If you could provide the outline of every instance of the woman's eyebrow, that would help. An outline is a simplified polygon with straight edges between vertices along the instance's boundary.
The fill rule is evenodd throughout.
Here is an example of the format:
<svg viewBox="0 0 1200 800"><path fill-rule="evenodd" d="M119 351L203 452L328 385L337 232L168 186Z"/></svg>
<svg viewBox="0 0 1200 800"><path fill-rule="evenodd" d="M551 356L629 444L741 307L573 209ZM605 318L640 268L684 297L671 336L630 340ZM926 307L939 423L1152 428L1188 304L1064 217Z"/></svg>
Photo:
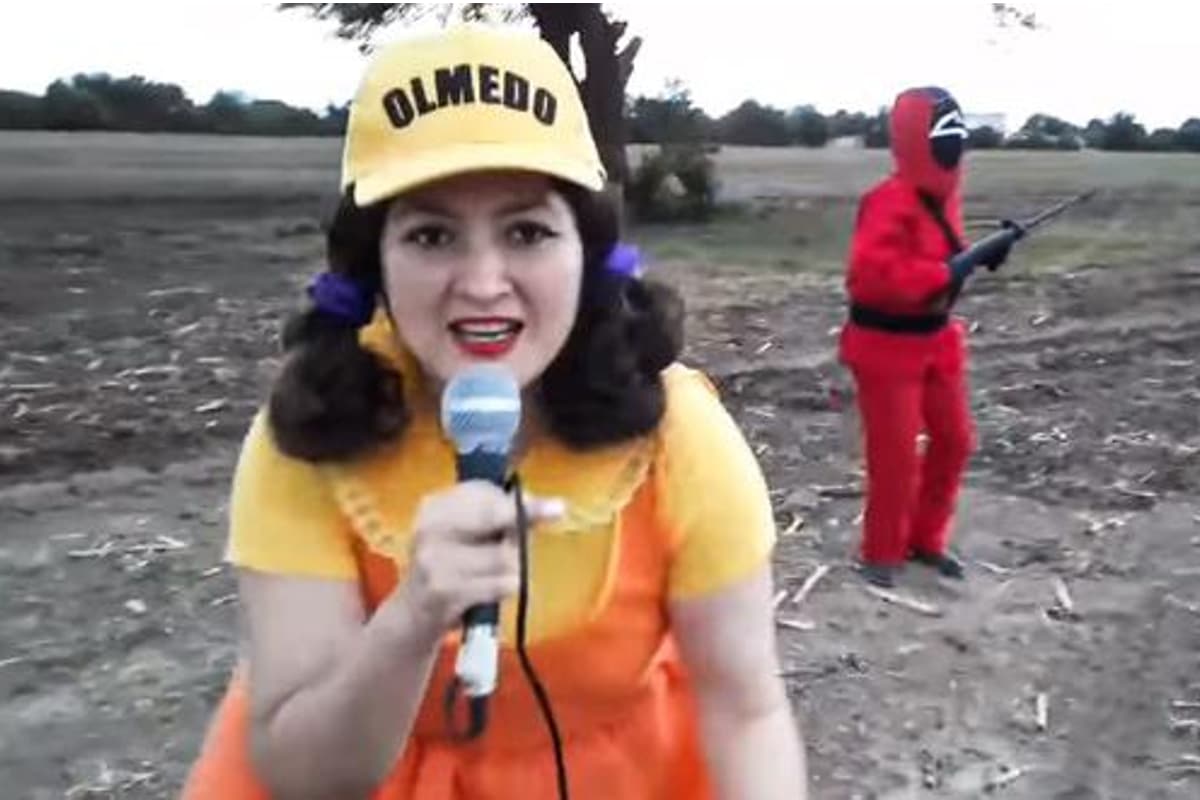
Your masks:
<svg viewBox="0 0 1200 800"><path fill-rule="evenodd" d="M455 219L459 216L449 207L429 198L407 198L396 206L396 216L402 216L414 214L424 214ZM515 198L501 205L495 213L499 216L508 216L546 208L549 203L548 197L544 196Z"/></svg>
<svg viewBox="0 0 1200 800"><path fill-rule="evenodd" d="M515 198L511 201L503 205L499 209L499 214L503 216L508 216L546 208L550 202L548 196L543 196L531 197Z"/></svg>
<svg viewBox="0 0 1200 800"><path fill-rule="evenodd" d="M421 214L451 218L455 218L456 214L448 207L439 204L436 200L425 198L406 198L396 206L396 216L402 216L416 214Z"/></svg>

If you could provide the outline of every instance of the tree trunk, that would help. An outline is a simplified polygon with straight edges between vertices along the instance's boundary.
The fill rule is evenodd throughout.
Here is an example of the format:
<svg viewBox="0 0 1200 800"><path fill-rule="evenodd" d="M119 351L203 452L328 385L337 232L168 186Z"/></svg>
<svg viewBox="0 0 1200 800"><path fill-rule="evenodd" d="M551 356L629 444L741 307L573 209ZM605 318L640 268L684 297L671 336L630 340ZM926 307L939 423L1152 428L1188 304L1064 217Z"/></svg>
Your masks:
<svg viewBox="0 0 1200 800"><path fill-rule="evenodd" d="M582 81L576 78L591 130L603 164L608 174L608 191L620 208L628 172L626 149L625 90L641 40L636 38L618 53L617 45L625 30L625 23L607 19L598 3L582 4L528 4L543 40L547 41L563 61L570 68L570 41L573 34L578 33L586 65L586 75Z"/></svg>
<svg viewBox="0 0 1200 800"><path fill-rule="evenodd" d="M566 4L549 3L547 4L529 4L529 8L542 39L549 43L564 64L570 67L570 56L569 47L571 34L577 29L576 21L577 13L574 6Z"/></svg>

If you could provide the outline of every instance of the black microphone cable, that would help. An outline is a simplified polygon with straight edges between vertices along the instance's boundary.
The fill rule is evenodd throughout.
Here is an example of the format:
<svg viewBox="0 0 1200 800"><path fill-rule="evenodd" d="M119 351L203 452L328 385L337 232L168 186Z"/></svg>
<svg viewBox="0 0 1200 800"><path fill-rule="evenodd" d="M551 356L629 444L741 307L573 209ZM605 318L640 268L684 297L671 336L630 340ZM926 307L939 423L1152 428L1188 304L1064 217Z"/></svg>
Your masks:
<svg viewBox="0 0 1200 800"><path fill-rule="evenodd" d="M529 592L529 553L528 548L529 522L524 503L522 486L519 477L514 474L505 487L513 493L516 506L516 521L519 561L519 583L516 628L516 650L522 670L529 684L551 739L555 763L556 779L559 800L569 800L569 785L561 732L546 689L529 657L526 647ZM468 723L466 729L460 732L454 729L454 708L462 687L456 678L451 680L446 693L445 702L448 724L453 736L461 740L471 740L480 735L487 724L487 707L489 698L485 696L467 698Z"/></svg>
<svg viewBox="0 0 1200 800"><path fill-rule="evenodd" d="M569 800L569 786L561 733L550 702L549 696L528 655L526 645L529 587L528 519L523 500L522 486L519 477L514 475L510 482L516 504L517 528L519 559L519 584L516 629L516 649L522 669L533 692L552 742L559 800Z"/></svg>

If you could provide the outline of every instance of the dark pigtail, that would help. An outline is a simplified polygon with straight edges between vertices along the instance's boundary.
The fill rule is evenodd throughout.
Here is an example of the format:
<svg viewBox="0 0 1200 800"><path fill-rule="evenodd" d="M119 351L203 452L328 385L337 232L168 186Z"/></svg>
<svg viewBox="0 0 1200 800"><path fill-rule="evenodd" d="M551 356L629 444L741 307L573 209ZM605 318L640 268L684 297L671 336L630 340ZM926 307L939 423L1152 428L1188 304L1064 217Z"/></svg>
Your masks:
<svg viewBox="0 0 1200 800"><path fill-rule="evenodd" d="M288 455L316 462L349 459L399 435L408 421L401 378L377 356L360 345L356 323L313 307L290 319L284 329L285 364L269 396L269 421L278 446ZM358 209L348 191L343 197L326 231L328 271L351 279L367 293L377 293L381 283L378 250L384 215L379 207Z"/></svg>

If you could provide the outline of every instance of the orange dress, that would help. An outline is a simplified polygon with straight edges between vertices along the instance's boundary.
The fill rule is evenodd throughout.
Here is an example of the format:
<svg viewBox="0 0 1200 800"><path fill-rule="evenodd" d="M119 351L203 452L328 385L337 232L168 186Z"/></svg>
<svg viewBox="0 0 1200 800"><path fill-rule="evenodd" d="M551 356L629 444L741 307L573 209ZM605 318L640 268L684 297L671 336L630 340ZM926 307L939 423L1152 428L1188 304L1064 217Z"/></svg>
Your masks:
<svg viewBox="0 0 1200 800"><path fill-rule="evenodd" d="M517 467L530 494L567 500L567 517L532 532L528 652L548 692L562 732L572 797L578 800L703 800L712 796L702 755L693 694L670 633L667 602L716 592L762 568L774 544L774 522L763 476L738 429L700 373L676 365L664 372L668 408L657 432L644 438L580 454L548 440L533 444ZM404 574L411 520L420 498L455 482L453 451L438 431L436 413L420 388L410 359L395 346L389 323L382 317L364 331L364 341L404 374L414 420L399 442L358 463L322 468L286 457L275 448L261 414L248 435L238 466L231 503L229 561L256 570L357 581L368 613L389 594ZM463 744L448 737L441 698L452 674L458 634L448 633L407 747L374 796L378 800L552 800L557 796L551 742L513 649L515 602L502 606L502 661L488 727L480 739ZM185 800L255 800L268 798L249 760L249 695L242 669L236 670L183 792Z"/></svg>

